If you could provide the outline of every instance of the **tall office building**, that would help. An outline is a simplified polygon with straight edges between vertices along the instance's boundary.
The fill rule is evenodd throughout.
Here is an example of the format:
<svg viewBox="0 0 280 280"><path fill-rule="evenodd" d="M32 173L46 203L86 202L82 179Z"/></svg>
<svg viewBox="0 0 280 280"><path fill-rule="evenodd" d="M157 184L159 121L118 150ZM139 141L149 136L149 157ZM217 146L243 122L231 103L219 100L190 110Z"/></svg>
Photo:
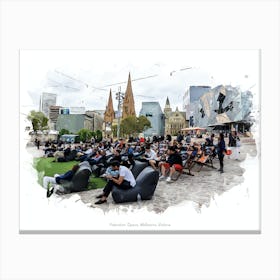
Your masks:
<svg viewBox="0 0 280 280"><path fill-rule="evenodd" d="M147 118L151 123L151 128L148 129L144 131L144 136L147 137L158 135L156 136L164 135L164 124L165 118L161 108L159 102L142 102L142 107L139 114L141 117L141 115L147 117Z"/></svg>
<svg viewBox="0 0 280 280"><path fill-rule="evenodd" d="M54 106L56 105L56 101L57 95L52 93L43 92L40 98L40 107L39 111L43 112L46 117L49 117L50 106Z"/></svg>

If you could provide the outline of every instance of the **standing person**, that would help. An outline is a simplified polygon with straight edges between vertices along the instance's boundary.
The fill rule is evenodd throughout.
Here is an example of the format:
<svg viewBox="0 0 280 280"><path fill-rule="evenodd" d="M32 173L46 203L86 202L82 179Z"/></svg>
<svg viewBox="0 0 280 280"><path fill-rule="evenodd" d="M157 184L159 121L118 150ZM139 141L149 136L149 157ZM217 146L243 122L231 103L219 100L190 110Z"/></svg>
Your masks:
<svg viewBox="0 0 280 280"><path fill-rule="evenodd" d="M217 149L218 157L220 165L220 169L217 171L221 171L219 172L224 173L224 165L223 161L224 157L224 153L226 150L226 148L224 139L224 135L225 134L221 133L220 132L218 140Z"/></svg>
<svg viewBox="0 0 280 280"><path fill-rule="evenodd" d="M40 140L36 138L35 140L35 144L36 144L38 150L40 147Z"/></svg>
<svg viewBox="0 0 280 280"><path fill-rule="evenodd" d="M112 170L119 171L119 176L120 177L116 178L111 175L107 175L106 178L110 180L108 182L106 185L103 190L103 193L95 197L100 199L94 204L101 204L106 202L109 195L112 190L113 186L115 186L122 189L129 189L135 187L136 183L135 179L132 173L127 167L123 166L120 165L120 162L116 161L114 161L110 163L112 167Z"/></svg>
<svg viewBox="0 0 280 280"><path fill-rule="evenodd" d="M232 136L233 138L233 145L234 143L233 148L234 146L233 151L233 159L238 160L239 160L240 146L240 138L238 136L236 131L234 131Z"/></svg>
<svg viewBox="0 0 280 280"><path fill-rule="evenodd" d="M229 131L228 147L230 147L233 153L234 148L231 148L236 146L235 141L233 135L233 131L231 131L230 133ZM230 156L229 157L230 159Z"/></svg>

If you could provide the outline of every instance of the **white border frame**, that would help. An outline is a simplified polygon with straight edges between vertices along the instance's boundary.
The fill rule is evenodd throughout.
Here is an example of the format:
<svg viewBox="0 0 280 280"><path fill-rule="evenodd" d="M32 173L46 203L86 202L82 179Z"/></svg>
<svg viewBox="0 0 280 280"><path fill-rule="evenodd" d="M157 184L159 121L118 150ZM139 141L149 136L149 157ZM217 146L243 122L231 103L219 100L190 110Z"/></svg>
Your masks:
<svg viewBox="0 0 280 280"><path fill-rule="evenodd" d="M0 279L94 279L263 279L280 279L279 264L279 157L271 158L271 142L279 142L279 4L278 0L248 1L176 1L132 2L59 1L4 1L0 3L1 15L1 130L10 133L1 135L1 226ZM18 77L18 60L15 54L22 48L58 48L65 49L70 47L74 49L89 48L111 48L117 46L121 48L148 48L160 49L163 45L167 48L198 48L198 44L208 48L261 48L263 52L262 115L262 201L262 234L256 235L113 235L64 235L18 235L18 198L16 184L10 184L17 171L18 137L11 135L11 127L17 127L18 115L12 110L17 107ZM120 29L122 33L124 40L120 39ZM96 28L100 23L104 23L101 28ZM170 21L170 12L176 12L172 15ZM132 27L127 31L128 23ZM269 137L273 131L273 140ZM110 263L108 270L107 259Z"/></svg>

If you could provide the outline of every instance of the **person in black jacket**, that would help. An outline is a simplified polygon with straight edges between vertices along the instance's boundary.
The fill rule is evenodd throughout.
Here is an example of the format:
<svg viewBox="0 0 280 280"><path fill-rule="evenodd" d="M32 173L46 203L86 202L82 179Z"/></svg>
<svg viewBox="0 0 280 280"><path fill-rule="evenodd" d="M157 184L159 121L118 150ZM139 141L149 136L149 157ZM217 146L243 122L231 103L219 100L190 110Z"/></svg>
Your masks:
<svg viewBox="0 0 280 280"><path fill-rule="evenodd" d="M224 165L223 161L224 157L224 153L226 152L226 148L224 139L224 135L225 134L221 133L219 135L217 147L217 152L220 165L220 169L217 171L221 171L219 172L224 173L224 169L223 171Z"/></svg>
<svg viewBox="0 0 280 280"><path fill-rule="evenodd" d="M177 167L178 168L182 168L182 159L181 155L177 153L176 148L177 147L171 146L170 146L167 151L167 160L164 162L160 162L159 165L161 170L161 174L162 174L159 179L164 179L167 171L170 171L169 175L166 180L168 182L172 181L171 180L172 175L175 173Z"/></svg>

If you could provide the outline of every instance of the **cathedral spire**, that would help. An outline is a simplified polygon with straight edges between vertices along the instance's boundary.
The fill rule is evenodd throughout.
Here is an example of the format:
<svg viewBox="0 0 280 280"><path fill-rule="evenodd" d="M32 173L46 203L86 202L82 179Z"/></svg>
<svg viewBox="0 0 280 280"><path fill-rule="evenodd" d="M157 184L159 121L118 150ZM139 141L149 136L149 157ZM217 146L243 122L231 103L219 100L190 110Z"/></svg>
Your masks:
<svg viewBox="0 0 280 280"><path fill-rule="evenodd" d="M172 110L170 106L169 98L167 96L165 107L164 108L164 112L165 114L171 112Z"/></svg>
<svg viewBox="0 0 280 280"><path fill-rule="evenodd" d="M135 111L135 107L133 93L132 89L130 71L129 73L127 85L126 92L125 90L125 95L123 103L122 114L122 118L126 118L129 116L134 116L136 115Z"/></svg>
<svg viewBox="0 0 280 280"><path fill-rule="evenodd" d="M114 111L112 97L111 88L110 90L109 97L107 107L106 105L106 110L104 116L104 122L108 122L112 123L115 116Z"/></svg>
<svg viewBox="0 0 280 280"><path fill-rule="evenodd" d="M170 105L169 98L167 96L166 103L165 107L170 107Z"/></svg>

